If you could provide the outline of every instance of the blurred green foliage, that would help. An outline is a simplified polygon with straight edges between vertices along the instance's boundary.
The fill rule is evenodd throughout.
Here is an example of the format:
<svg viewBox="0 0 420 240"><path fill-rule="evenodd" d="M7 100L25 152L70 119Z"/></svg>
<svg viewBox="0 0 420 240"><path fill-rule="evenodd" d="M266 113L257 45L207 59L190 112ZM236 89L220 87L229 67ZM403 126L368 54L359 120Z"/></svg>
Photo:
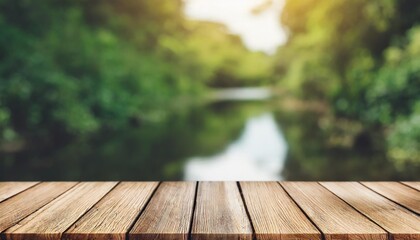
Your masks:
<svg viewBox="0 0 420 240"><path fill-rule="evenodd" d="M301 1L287 0L281 20L289 34L288 43L280 48L276 56L275 74L281 79L279 85L284 86L302 98L324 100L332 110L335 118L344 118L362 122L365 131L381 128L387 140L388 157L401 166L410 162L420 164L420 20L420 2L409 0L335 0L309 0Z"/></svg>
<svg viewBox="0 0 420 240"><path fill-rule="evenodd" d="M267 68L271 67L268 58L260 53L252 53L245 49L238 37L228 34L221 25L189 21L183 15L181 0L151 0L141 1L133 0L115 1L93 0L34 1L24 0L0 0L0 139L5 140L27 139L40 136L60 140L73 135L81 135L109 128L117 129L132 123L154 121L172 106L178 104L177 99L181 96L197 96L208 86L217 85L226 86L260 82L268 76ZM256 61L260 64L261 68L250 68Z"/></svg>
<svg viewBox="0 0 420 240"><path fill-rule="evenodd" d="M273 57L247 50L239 37L228 33L224 26L216 23L189 20L183 16L183 0L129 0L117 1L95 0L0 0L0 153L4 153L2 167L11 171L26 159L25 171L33 167L42 169L42 164L73 168L67 178L95 176L95 161L85 173L76 172L90 159L100 157L109 169L117 168L119 157L126 156L128 163L122 167L131 172L130 179L137 178L139 155L144 166L151 164L143 173L148 180L153 178L153 171L167 171L162 176L177 174L184 158L193 154L213 154L222 148L237 135L247 115L247 110L232 111L229 107L220 113L217 108L207 112L194 103L189 113L179 113L180 105L200 100L209 87L275 85L280 93L291 93L305 100L326 103L328 110L318 117L309 111L301 113L283 112L280 106L274 107L291 148L284 175L291 179L337 179L350 169L361 174L352 174L355 180L369 175L373 179L379 179L385 173L390 178L400 179L405 171L410 178L415 177L420 165L420 1L409 0L287 0L280 20L288 33L288 40ZM383 159L390 160L395 164L382 169ZM334 165L337 171L325 173L325 169ZM402 170L397 174L393 172L395 165ZM61 174L59 170L53 173L55 178ZM71 162L66 156L78 159ZM106 141L114 137L116 141Z"/></svg>
<svg viewBox="0 0 420 240"><path fill-rule="evenodd" d="M24 151L8 154L0 151L0 180L18 179L23 180L39 179L48 180L95 180L182 180L185 161L191 156L206 156L216 154L241 135L241 130L246 119L256 114L260 114L264 106L251 104L241 105L226 103L213 103L205 107L197 106L170 111L169 116L159 121L145 122L136 127L127 126L114 130L106 130L100 131L80 137L66 144L59 145L52 143L41 148L35 144L28 146Z"/></svg>

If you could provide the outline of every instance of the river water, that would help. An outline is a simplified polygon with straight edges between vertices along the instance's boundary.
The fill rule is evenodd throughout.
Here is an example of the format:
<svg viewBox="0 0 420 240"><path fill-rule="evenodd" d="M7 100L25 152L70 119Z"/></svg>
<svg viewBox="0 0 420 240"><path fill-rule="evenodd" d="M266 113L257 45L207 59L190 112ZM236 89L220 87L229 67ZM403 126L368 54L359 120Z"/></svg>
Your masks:
<svg viewBox="0 0 420 240"><path fill-rule="evenodd" d="M281 174L286 159L287 151L287 144L283 134L278 126L274 117L271 113L263 113L263 114L251 117L245 121L244 127L239 137L231 143L221 152L212 156L196 157L192 157L187 160L184 170L184 177L187 180L278 180L282 179Z"/></svg>
<svg viewBox="0 0 420 240"><path fill-rule="evenodd" d="M278 100L257 101L221 101L181 108L166 113L152 121L139 123L123 129L103 131L92 135L61 142L52 142L46 147L31 145L23 150L14 152L0 152L0 180L390 180L415 179L419 169L411 166L402 168L387 158L384 137L377 133L364 133L358 125L345 121L331 122L322 111L311 109L301 109L298 104L287 107Z"/></svg>

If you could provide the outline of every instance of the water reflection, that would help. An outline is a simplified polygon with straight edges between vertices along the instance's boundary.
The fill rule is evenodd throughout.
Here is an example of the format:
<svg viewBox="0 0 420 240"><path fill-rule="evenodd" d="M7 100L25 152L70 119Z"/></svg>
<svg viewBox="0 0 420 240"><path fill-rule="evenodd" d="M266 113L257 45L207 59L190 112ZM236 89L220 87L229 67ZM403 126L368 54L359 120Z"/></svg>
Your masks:
<svg viewBox="0 0 420 240"><path fill-rule="evenodd" d="M287 149L287 144L283 135L271 113L265 113L258 116L249 118L246 122L244 129L240 137L228 146L222 153L208 157L193 157L188 160L185 166L185 180L281 180L280 174L283 168L286 157Z"/></svg>
<svg viewBox="0 0 420 240"><path fill-rule="evenodd" d="M400 167L386 157L387 148L382 133L373 129L363 131L346 121L326 121L326 114L306 110L300 110L280 107L279 100L272 100L255 102L223 101L169 112L159 121L146 121L124 128L103 130L91 135L60 142L43 139L35 141L18 151L10 152L0 151L0 181L21 180L105 180L125 180L129 181L152 180L276 180L280 179L291 180L416 180L420 171L419 163Z"/></svg>

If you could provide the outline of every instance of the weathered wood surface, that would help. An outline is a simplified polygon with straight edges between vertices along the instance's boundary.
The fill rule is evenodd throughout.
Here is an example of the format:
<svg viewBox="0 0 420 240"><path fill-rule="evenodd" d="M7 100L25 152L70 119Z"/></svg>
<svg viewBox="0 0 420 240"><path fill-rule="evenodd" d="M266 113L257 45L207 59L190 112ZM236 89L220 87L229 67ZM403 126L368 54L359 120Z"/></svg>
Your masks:
<svg viewBox="0 0 420 240"><path fill-rule="evenodd" d="M142 239L146 240L161 239L161 240L170 239L176 240L178 239L187 240L194 206L196 183L192 182L164 182L159 187L147 207L133 227L130 233L130 239Z"/></svg>
<svg viewBox="0 0 420 240"><path fill-rule="evenodd" d="M399 240L416 239L420 239L420 226L418 218L415 214L369 189L357 182L327 182L321 184L366 216L378 224L392 235L392 239Z"/></svg>
<svg viewBox="0 0 420 240"><path fill-rule="evenodd" d="M64 234L64 239L90 239L94 236L99 236L104 239L125 239L125 236L132 224L143 208L157 186L158 182L124 182L121 183L111 191L69 229Z"/></svg>
<svg viewBox="0 0 420 240"><path fill-rule="evenodd" d="M195 212L191 231L192 239L202 240L213 239L237 239L252 240L252 228L249 220L236 182L200 182L198 188Z"/></svg>
<svg viewBox="0 0 420 240"><path fill-rule="evenodd" d="M19 182L0 182L0 238L9 240L44 239L52 240L57 239L96 239L193 240L243 239L248 240L342 240L420 240L420 217L418 212L420 193L417 182L234 182L144 182Z"/></svg>
<svg viewBox="0 0 420 240"><path fill-rule="evenodd" d="M0 232L1 232L14 225L18 223L22 219L26 217L68 190L76 184L75 182L57 183L59 182L50 182L46 183L42 183L36 186L18 194L0 203Z"/></svg>
<svg viewBox="0 0 420 240"><path fill-rule="evenodd" d="M101 183L93 182L85 182L83 183L79 183L74 187L48 204L38 210L12 227L6 230L4 234L7 240L43 239L54 240L60 240L62 233L74 223L108 192L115 186L116 182L105 182Z"/></svg>
<svg viewBox="0 0 420 240"><path fill-rule="evenodd" d="M314 182L283 182L282 185L285 189L302 209L306 212L308 216L318 227L324 234L326 240L347 239L376 239L387 240L387 233L382 229L332 193L318 183Z"/></svg>
<svg viewBox="0 0 420 240"><path fill-rule="evenodd" d="M283 189L277 182L242 182L240 184L245 201L247 207L255 230L256 238L265 240L278 239L305 239L312 240L321 239L321 234Z"/></svg>
<svg viewBox="0 0 420 240"><path fill-rule="evenodd" d="M417 212L415 213L420 214L420 194L418 194L418 191L411 188L400 183L394 182L363 182L361 183L374 191L395 202L411 210Z"/></svg>
<svg viewBox="0 0 420 240"><path fill-rule="evenodd" d="M419 191L420 191L420 182L402 182L403 184Z"/></svg>
<svg viewBox="0 0 420 240"><path fill-rule="evenodd" d="M0 182L0 202L1 202L6 199L17 194L22 191L28 189L28 188L33 186L39 182Z"/></svg>

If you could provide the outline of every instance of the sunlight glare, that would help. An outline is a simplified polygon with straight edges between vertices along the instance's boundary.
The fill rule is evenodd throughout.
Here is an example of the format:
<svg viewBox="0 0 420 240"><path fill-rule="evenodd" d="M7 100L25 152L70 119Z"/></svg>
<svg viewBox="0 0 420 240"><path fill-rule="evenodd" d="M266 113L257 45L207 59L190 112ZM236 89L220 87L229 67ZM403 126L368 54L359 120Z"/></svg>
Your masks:
<svg viewBox="0 0 420 240"><path fill-rule="evenodd" d="M184 11L187 17L191 19L215 22L224 24L232 34L236 34L240 36L247 48L254 51L261 51L270 54L274 54L277 48L286 42L286 34L280 23L280 15L284 4L284 0L185 0L185 7ZM264 8L255 13L255 9L260 7Z"/></svg>

